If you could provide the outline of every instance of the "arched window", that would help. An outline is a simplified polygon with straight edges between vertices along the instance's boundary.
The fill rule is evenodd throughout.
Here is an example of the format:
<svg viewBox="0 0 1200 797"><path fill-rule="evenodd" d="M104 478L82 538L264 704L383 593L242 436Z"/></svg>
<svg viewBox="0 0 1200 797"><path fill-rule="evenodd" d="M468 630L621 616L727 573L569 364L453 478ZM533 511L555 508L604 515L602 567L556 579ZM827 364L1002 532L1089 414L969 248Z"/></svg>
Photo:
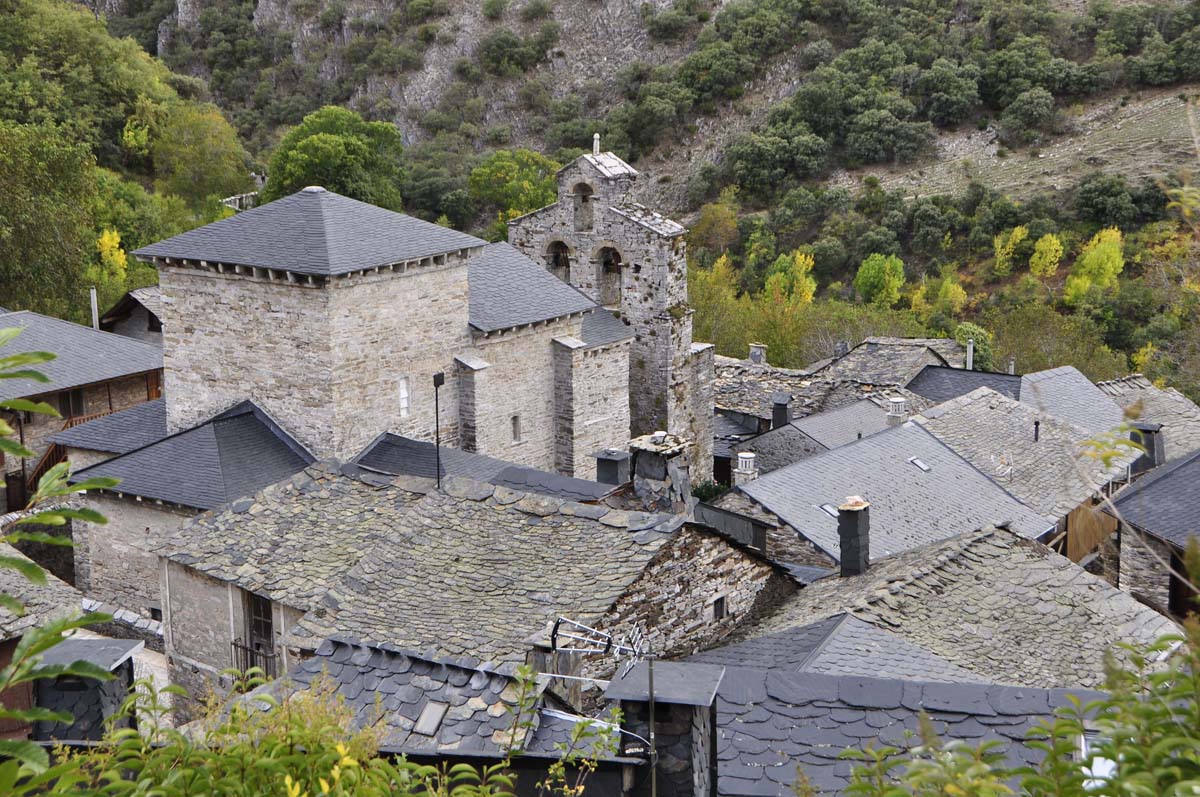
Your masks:
<svg viewBox="0 0 1200 797"><path fill-rule="evenodd" d="M596 264L597 274L597 283L599 287L599 304L606 306L619 306L621 302L623 271L624 264L620 252L612 247L603 247L597 254Z"/></svg>
<svg viewBox="0 0 1200 797"><path fill-rule="evenodd" d="M591 231L593 227L593 189L585 183L578 183L572 190L574 201L574 227L576 231Z"/></svg>
<svg viewBox="0 0 1200 797"><path fill-rule="evenodd" d="M552 241L547 248L546 257L547 265L554 274L562 280L568 282L570 281L570 249L563 241Z"/></svg>

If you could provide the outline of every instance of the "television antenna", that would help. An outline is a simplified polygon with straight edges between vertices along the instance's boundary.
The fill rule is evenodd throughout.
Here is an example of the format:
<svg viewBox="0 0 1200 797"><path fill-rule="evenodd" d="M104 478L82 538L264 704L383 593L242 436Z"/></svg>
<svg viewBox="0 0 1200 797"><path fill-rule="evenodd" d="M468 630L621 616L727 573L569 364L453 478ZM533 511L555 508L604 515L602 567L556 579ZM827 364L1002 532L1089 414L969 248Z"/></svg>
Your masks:
<svg viewBox="0 0 1200 797"><path fill-rule="evenodd" d="M656 712L653 669L654 655L647 640L639 627L635 626L629 636L617 638L610 634L575 620L560 616L555 622L550 635L551 649L556 652L575 653L585 656L592 655L615 656L620 663L618 669L620 677L625 677L639 663L644 661L647 665L649 708L649 752L651 767L651 797L657 797L657 756L655 716Z"/></svg>

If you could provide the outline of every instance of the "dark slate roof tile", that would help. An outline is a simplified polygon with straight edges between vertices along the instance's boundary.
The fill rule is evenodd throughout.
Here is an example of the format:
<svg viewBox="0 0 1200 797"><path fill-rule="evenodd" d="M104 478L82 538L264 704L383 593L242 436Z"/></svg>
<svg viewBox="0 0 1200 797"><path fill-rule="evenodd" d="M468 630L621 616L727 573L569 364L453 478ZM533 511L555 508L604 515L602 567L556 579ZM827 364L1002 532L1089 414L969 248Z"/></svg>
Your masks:
<svg viewBox="0 0 1200 797"><path fill-rule="evenodd" d="M1108 432L1124 421L1124 413L1120 406L1105 392L1092 383L1089 379L1071 365L1023 375L1021 383L1020 401L1082 428L1093 434Z"/></svg>
<svg viewBox="0 0 1200 797"><path fill-rule="evenodd" d="M1020 399L1021 377L1017 375L957 368L940 365L926 365L906 387L911 391L935 403L939 403L971 392L979 387L988 387L1003 395L1015 400Z"/></svg>
<svg viewBox="0 0 1200 797"><path fill-rule="evenodd" d="M612 311L605 308L598 308L583 317L581 333L581 339L589 347L603 346L633 338L635 333L631 326L620 318Z"/></svg>
<svg viewBox="0 0 1200 797"><path fill-rule="evenodd" d="M1115 508L1122 520L1181 549L1186 548L1188 541L1200 532L1197 520L1200 516L1200 450L1153 470L1146 476L1120 492L1114 501Z"/></svg>
<svg viewBox="0 0 1200 797"><path fill-rule="evenodd" d="M257 406L247 400L199 425L148 444L77 472L73 477L77 480L98 477L120 478L119 492L204 510L212 509L254 492L300 471L313 461L313 457L296 441L284 432Z"/></svg>
<svg viewBox="0 0 1200 797"><path fill-rule="evenodd" d="M533 261L507 243L494 243L486 246L480 256L471 260L468 271L470 324L480 331L489 332L593 310L597 305L583 293L554 276L547 268ZM611 314L601 308L590 315ZM585 316L584 327L589 324Z"/></svg>
<svg viewBox="0 0 1200 797"><path fill-rule="evenodd" d="M67 321L27 311L9 313L3 316L2 327L19 327L23 331L0 350L0 355L39 351L46 351L55 354L55 360L37 364L36 370L48 378L49 382L39 382L28 379L0 379L0 401L40 395L161 369L163 365L162 349L158 346L123 336L96 330Z"/></svg>
<svg viewBox="0 0 1200 797"><path fill-rule="evenodd" d="M6 567L0 569L0 594L11 596L23 604L25 612L19 615L13 613L7 608L0 606L0 641L19 638L30 628L44 625L54 619L82 614L82 594L50 573L46 573L46 584L37 584L28 580L17 570ZM7 543L0 542L0 556L28 562L28 558Z"/></svg>
<svg viewBox="0 0 1200 797"><path fill-rule="evenodd" d="M1169 462L1200 449L1200 407L1174 388L1160 388L1141 374L1132 374L1123 378L1097 383L1097 387L1113 398L1115 402L1138 420L1144 422L1161 424L1166 457Z"/></svg>
<svg viewBox="0 0 1200 797"><path fill-rule="evenodd" d="M136 250L133 254L146 258L154 257L199 260L274 269L317 276L337 275L482 246L485 242L472 236L336 194L314 186L260 206Z"/></svg>
<svg viewBox="0 0 1200 797"><path fill-rule="evenodd" d="M139 403L134 406L61 431L49 436L51 441L67 447L121 454L146 446L167 436L166 407L165 398Z"/></svg>

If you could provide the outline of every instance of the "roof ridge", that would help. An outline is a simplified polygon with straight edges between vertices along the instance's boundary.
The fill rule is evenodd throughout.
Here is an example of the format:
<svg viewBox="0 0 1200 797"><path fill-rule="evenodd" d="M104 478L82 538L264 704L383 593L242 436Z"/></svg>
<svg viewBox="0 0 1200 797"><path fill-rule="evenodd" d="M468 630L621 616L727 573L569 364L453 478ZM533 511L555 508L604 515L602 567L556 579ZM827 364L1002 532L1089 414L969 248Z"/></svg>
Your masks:
<svg viewBox="0 0 1200 797"><path fill-rule="evenodd" d="M796 671L804 671L826 648L836 633L852 616L849 611L842 611L831 615L829 619L837 618L823 635L820 640L795 667Z"/></svg>

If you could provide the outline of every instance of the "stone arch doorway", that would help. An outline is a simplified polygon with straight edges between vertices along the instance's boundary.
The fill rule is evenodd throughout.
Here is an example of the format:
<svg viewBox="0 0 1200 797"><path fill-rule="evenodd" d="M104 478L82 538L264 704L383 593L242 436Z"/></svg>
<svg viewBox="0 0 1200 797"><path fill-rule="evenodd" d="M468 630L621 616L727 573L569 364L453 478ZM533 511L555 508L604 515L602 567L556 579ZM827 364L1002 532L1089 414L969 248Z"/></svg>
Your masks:
<svg viewBox="0 0 1200 797"><path fill-rule="evenodd" d="M621 302L623 272L625 265L621 253L613 246L604 246L598 250L595 258L596 272L596 283L598 287L598 303L605 306L619 306Z"/></svg>
<svg viewBox="0 0 1200 797"><path fill-rule="evenodd" d="M574 209L574 230L579 231L592 231L594 222L593 217L593 190L590 185L581 182L575 185L572 190Z"/></svg>
<svg viewBox="0 0 1200 797"><path fill-rule="evenodd" d="M548 268L555 276L565 282L570 282L570 249L567 244L558 240L549 243L546 249L545 260Z"/></svg>

